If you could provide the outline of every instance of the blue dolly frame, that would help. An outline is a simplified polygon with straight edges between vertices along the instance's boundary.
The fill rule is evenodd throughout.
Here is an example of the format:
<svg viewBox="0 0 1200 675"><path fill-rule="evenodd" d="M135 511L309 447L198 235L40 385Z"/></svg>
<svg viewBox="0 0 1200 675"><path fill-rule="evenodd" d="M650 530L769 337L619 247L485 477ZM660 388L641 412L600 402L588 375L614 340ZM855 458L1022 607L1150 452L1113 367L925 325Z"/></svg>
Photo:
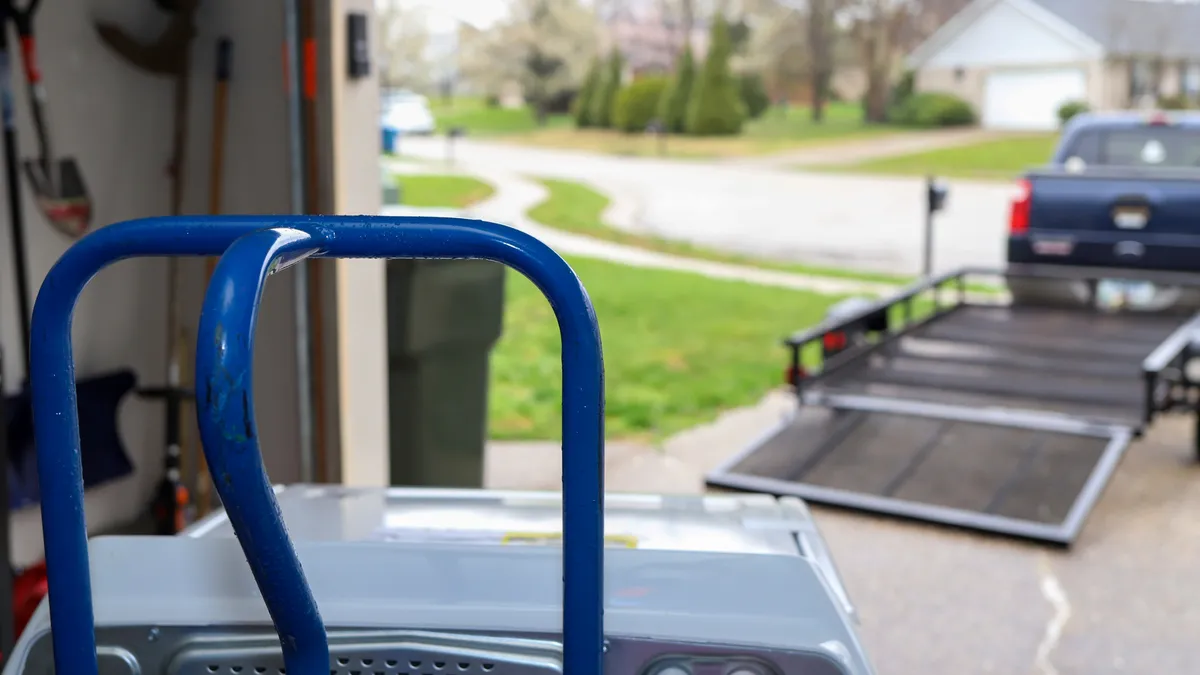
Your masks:
<svg viewBox="0 0 1200 675"><path fill-rule="evenodd" d="M604 378L599 328L587 293L569 265L542 242L517 230L492 223L462 218L337 216L152 218L128 221L98 229L73 245L47 274L35 304L32 327L31 375L55 668L58 673L97 675L98 667L85 518L71 328L72 311L85 284L106 265L130 257L222 255L207 292L200 320L196 375L197 411L204 451L217 488L279 635L287 671L293 675L324 675L330 667L327 631L288 534L262 462L254 416L251 371L256 314L267 276L307 257L378 258L480 258L504 263L529 277L546 295L559 321L563 346L563 666L568 675L600 675L603 671L603 540Z"/></svg>

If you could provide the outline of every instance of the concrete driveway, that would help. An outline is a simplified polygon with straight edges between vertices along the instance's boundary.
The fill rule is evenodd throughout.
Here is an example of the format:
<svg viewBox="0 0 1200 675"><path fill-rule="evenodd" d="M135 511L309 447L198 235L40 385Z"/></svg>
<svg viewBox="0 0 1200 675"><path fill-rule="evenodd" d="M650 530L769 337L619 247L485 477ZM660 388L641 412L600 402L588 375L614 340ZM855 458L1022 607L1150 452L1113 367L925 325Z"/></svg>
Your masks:
<svg viewBox="0 0 1200 675"><path fill-rule="evenodd" d="M906 274L919 271L922 246L924 188L922 179L813 174L729 163L673 161L605 156L579 152L528 148L491 142L461 140L455 152L460 170L478 166L540 176L584 181L603 191L636 201L640 206L639 228L664 236L748 254L786 258L816 264ZM1004 258L1003 243L1011 185L963 182L953 183L947 209L937 223L935 267L939 270L965 265L1000 266ZM407 154L434 159L445 157L444 139L405 139L401 150Z"/></svg>
<svg viewBox="0 0 1200 675"><path fill-rule="evenodd" d="M1196 648L1196 632L1200 624L1200 583L1196 582L1200 543L1200 469L1190 456L1191 419L1162 418L1145 438L1134 444L1073 548L1068 551L932 526L814 507L814 512L861 617L861 634L880 675L1076 675L1200 673L1200 648ZM712 424L679 434L657 450L625 441L607 444L606 487L610 491L696 494L704 491L703 474L758 436L794 405L790 396L777 391L755 407L731 411ZM515 489L557 489L562 472L556 443L492 443L488 447L486 481L489 487Z"/></svg>
<svg viewBox="0 0 1200 675"><path fill-rule="evenodd" d="M1177 418L1160 424L1145 440L1134 445L1079 540L1070 551L1047 550L1034 545L824 510L817 516L863 618L864 638L881 675L915 675L922 673L1081 675L1175 673L1200 673L1200 649L1196 645L1196 631L1200 624L1200 585L1196 581L1196 561L1200 560L1200 470L1190 459L1190 423Z"/></svg>

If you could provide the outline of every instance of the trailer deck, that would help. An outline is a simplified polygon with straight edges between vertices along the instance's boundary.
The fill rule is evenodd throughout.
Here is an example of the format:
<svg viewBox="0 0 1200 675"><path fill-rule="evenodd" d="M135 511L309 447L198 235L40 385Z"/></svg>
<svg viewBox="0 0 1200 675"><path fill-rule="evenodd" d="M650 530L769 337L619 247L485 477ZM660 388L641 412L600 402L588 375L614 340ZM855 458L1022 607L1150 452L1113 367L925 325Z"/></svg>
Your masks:
<svg viewBox="0 0 1200 675"><path fill-rule="evenodd" d="M1099 311L1088 307L1047 307L988 304L968 301L963 278L979 271L965 270L917 286L900 295L790 338L793 361L790 377L800 404L796 413L708 476L711 485L795 496L815 502L1069 545L1078 535L1133 438L1160 412L1189 404L1192 387L1182 375L1197 320L1188 309L1152 313ZM822 348L819 368L808 367L813 346ZM944 304L946 284L958 286L955 300ZM923 300L928 306L924 317L913 306Z"/></svg>
<svg viewBox="0 0 1200 675"><path fill-rule="evenodd" d="M1189 317L1172 315L1099 314L1094 311L962 304L954 307L830 374L821 384L822 392L864 394L965 405L1000 405L1007 408L1055 411L1091 419L1139 424L1143 417L1142 361Z"/></svg>

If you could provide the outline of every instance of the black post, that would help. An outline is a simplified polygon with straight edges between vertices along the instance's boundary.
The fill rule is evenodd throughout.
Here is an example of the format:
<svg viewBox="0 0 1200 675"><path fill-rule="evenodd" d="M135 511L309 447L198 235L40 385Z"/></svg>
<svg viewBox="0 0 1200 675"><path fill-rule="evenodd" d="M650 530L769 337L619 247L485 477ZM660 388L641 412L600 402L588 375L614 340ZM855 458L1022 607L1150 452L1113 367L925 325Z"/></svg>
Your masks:
<svg viewBox="0 0 1200 675"><path fill-rule="evenodd" d="M447 164L452 165L455 163L455 148L457 140L466 133L465 127L459 126L455 126L448 129L446 133L447 141Z"/></svg>
<svg viewBox="0 0 1200 675"><path fill-rule="evenodd" d="M655 118L647 125L646 132L653 135L656 140L656 148L658 156L662 157L666 156L667 152L666 144L667 140L667 130L665 124L660 120Z"/></svg>
<svg viewBox="0 0 1200 675"><path fill-rule="evenodd" d="M932 274L933 240L933 178L930 176L926 176L926 191L927 195L924 224L923 243L922 270L922 275L927 278Z"/></svg>
<svg viewBox="0 0 1200 675"><path fill-rule="evenodd" d="M925 278L932 276L933 268L934 215L944 208L948 189L933 176L926 176L925 194L926 192L922 268L922 273Z"/></svg>

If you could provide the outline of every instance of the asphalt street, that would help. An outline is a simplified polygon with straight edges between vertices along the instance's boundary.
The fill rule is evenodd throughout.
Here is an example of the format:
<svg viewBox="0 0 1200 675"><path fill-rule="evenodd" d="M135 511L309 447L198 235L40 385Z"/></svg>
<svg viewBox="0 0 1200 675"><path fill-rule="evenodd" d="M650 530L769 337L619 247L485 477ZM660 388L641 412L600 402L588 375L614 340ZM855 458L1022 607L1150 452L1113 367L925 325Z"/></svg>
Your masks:
<svg viewBox="0 0 1200 675"><path fill-rule="evenodd" d="M637 228L666 237L747 254L781 258L814 264L902 274L914 274L920 269L924 226L924 180L919 178L893 178L811 173L717 162L691 162L606 156L580 152L536 148L461 139L454 153L461 171L475 167L499 169L531 176L583 181L610 195L637 202ZM1003 265L1003 240L1012 185L954 180L946 208L935 221L935 270L967 265L995 267ZM413 138L402 142L401 153L434 160L445 158L445 140L440 138Z"/></svg>

